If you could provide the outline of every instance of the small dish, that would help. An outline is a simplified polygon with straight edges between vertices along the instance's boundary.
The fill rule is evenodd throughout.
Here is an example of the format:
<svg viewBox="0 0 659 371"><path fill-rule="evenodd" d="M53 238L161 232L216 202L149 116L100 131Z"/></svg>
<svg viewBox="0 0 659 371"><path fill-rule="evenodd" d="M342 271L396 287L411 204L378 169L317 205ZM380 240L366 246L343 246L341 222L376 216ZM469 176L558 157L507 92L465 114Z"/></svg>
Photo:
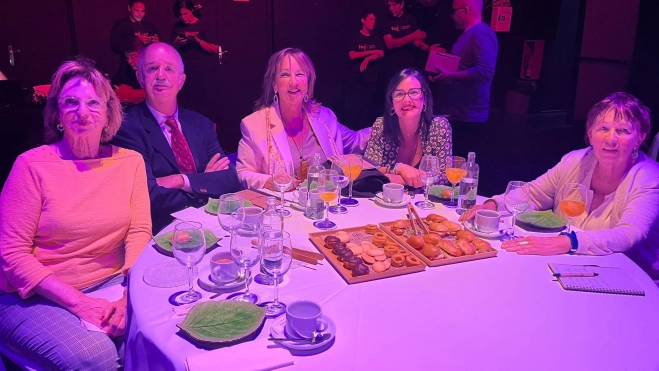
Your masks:
<svg viewBox="0 0 659 371"><path fill-rule="evenodd" d="M399 203L392 203L385 201L382 197L382 192L378 193L377 193L373 199L374 202L380 206L390 208L400 208L407 207L407 206L411 199L409 195L404 195L403 200Z"/></svg>
<svg viewBox="0 0 659 371"><path fill-rule="evenodd" d="M489 239L497 239L503 236L502 230L500 230L496 232L484 232L477 230L474 224L473 225L473 221L470 221L465 223L465 229L466 229L471 232L475 235L482 238Z"/></svg>
<svg viewBox="0 0 659 371"><path fill-rule="evenodd" d="M304 212L305 212L305 207L298 202L291 201L288 205L291 208L297 211Z"/></svg>
<svg viewBox="0 0 659 371"><path fill-rule="evenodd" d="M327 345L335 338L336 332L336 326L332 320L324 314L321 318L327 323L327 328L322 333L329 333L330 337L326 340L320 343L315 344L307 343L295 342L295 340L303 340L298 338L290 336L285 330L286 324L286 316L282 315L274 320L271 326L271 337L276 338L286 338L291 340L289 341L283 341L277 340L276 342L284 347L296 350L313 350Z"/></svg>
<svg viewBox="0 0 659 371"><path fill-rule="evenodd" d="M232 290L241 287L245 285L245 276L243 275L237 279L223 284L217 283L211 279L210 272L210 267L207 265L199 266L198 283L201 288L207 291L223 291Z"/></svg>
<svg viewBox="0 0 659 371"><path fill-rule="evenodd" d="M153 239L155 243L154 245L157 250L165 255L172 257L173 255L173 249L171 241L174 231L169 231L162 234L154 236ZM215 235L211 230L204 228L204 233L206 241L206 253L207 253L214 249L222 238Z"/></svg>

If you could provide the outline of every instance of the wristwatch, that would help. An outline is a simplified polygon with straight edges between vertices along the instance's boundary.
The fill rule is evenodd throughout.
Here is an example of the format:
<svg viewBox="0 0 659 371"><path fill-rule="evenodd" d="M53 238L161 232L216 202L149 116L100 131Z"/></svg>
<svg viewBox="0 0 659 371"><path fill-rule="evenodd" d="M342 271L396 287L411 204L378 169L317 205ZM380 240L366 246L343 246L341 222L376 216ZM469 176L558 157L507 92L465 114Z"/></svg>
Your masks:
<svg viewBox="0 0 659 371"><path fill-rule="evenodd" d="M575 232L573 231L572 231L568 233L566 232L560 232L559 235L563 235L567 236L570 240L571 247L569 251L568 250L568 254L573 255L577 252L578 246L578 240Z"/></svg>

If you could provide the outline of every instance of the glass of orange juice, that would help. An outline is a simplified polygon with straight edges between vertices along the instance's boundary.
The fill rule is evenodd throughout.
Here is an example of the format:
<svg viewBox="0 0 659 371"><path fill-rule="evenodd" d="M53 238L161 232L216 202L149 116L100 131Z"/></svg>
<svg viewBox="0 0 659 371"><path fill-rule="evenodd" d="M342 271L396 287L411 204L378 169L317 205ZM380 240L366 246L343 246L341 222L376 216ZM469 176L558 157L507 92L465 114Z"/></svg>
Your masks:
<svg viewBox="0 0 659 371"><path fill-rule="evenodd" d="M352 189L354 181L358 178L362 171L363 167L363 159L361 155L351 154L352 155L347 155L340 159L341 163L341 167L345 176L346 176L350 179L349 188L348 198L341 199L341 204L345 206L352 207L356 206L359 204L358 200L352 198Z"/></svg>
<svg viewBox="0 0 659 371"><path fill-rule="evenodd" d="M567 232L571 232L572 218L580 216L585 212L587 207L586 205L588 197L588 190L583 184L575 183L566 183L561 188L557 196L559 200L559 208L564 215L568 217Z"/></svg>
<svg viewBox="0 0 659 371"><path fill-rule="evenodd" d="M463 166L466 161L464 157L456 156L448 156L446 159L446 174L447 178L452 185L451 195L451 199L449 203L444 205L450 208L458 207L454 197L455 187L461 180L466 174L466 170L463 169Z"/></svg>
<svg viewBox="0 0 659 371"><path fill-rule="evenodd" d="M317 188L320 199L326 203L325 213L327 217L323 220L314 222L313 225L318 228L324 230L328 230L335 229L337 225L333 222L329 220L329 203L337 198L337 193L340 189L339 185L335 181L338 177L338 173L334 170L322 170L319 176L318 184L318 188Z"/></svg>

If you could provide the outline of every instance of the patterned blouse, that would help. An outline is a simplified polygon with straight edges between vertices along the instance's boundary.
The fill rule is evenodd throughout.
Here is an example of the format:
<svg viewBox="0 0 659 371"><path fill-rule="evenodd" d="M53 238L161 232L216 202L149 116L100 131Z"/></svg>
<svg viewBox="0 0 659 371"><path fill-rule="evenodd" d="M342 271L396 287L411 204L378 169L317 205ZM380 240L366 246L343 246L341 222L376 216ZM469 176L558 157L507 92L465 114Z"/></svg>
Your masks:
<svg viewBox="0 0 659 371"><path fill-rule="evenodd" d="M436 116L432 121L429 132L428 140L424 142L421 136L422 152L422 156L429 155L438 156L440 163L439 178L436 183L441 184L447 184L445 169L446 169L446 157L452 155L452 129L447 119L442 116ZM391 168L395 165L398 155L399 148L385 138L383 130L383 122L381 117L376 119L373 125L371 135L364 156L373 163L383 166L387 166Z"/></svg>

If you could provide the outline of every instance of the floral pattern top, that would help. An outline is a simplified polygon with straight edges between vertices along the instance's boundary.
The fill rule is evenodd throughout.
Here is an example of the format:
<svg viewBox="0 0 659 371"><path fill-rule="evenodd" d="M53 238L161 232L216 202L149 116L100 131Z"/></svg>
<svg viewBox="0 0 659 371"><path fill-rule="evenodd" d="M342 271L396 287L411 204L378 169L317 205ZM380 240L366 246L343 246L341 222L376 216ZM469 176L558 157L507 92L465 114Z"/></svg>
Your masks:
<svg viewBox="0 0 659 371"><path fill-rule="evenodd" d="M439 158L440 165L438 181L435 183L447 184L446 173L446 157L452 155L452 129L447 119L442 116L435 116L432 122L429 131L428 140L425 142L421 136L422 155L433 155ZM371 135L364 156L373 163L382 166L387 166L391 168L395 165L398 155L399 148L385 138L383 130L383 122L381 117L376 119L373 125Z"/></svg>

